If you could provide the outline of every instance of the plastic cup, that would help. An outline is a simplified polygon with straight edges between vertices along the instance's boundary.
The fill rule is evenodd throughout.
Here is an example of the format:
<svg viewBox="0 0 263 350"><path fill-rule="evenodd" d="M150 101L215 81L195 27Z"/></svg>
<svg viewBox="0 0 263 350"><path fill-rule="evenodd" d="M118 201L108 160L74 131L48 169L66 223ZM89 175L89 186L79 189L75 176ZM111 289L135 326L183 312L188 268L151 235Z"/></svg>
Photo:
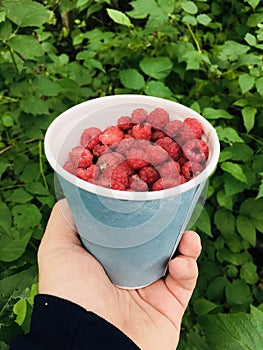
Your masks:
<svg viewBox="0 0 263 350"><path fill-rule="evenodd" d="M187 107L172 101L151 96L137 95L113 95L94 99L74 106L57 117L50 125L45 136L45 154L56 174L72 212L80 238L85 248L99 260L114 285L125 288L140 288L148 285L165 275L168 263L176 249L208 178L214 170L218 161L220 149L218 138L215 130L210 123L199 114ZM81 132L92 125L103 129L110 125L116 125L118 118L123 115L130 115L135 108L143 108L148 111L152 111L156 107L164 108L169 114L171 119L183 120L187 117L194 117L202 123L206 141L209 146L209 155L206 168L197 176L191 180L179 186L159 191L143 192L131 192L114 190L95 185L76 177L62 168L72 148L79 144Z"/></svg>

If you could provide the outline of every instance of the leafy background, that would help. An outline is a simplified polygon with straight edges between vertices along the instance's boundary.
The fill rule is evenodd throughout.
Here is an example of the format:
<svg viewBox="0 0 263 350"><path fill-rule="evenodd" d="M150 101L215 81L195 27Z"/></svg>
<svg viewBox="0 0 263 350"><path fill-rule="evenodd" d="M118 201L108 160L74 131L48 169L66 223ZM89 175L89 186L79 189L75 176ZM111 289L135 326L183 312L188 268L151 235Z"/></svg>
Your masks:
<svg viewBox="0 0 263 350"><path fill-rule="evenodd" d="M55 201L53 173L46 160L43 150L43 138L48 125L59 114L73 105L96 97L113 94L132 93L158 96L182 103L199 112L215 126L221 142L221 154L217 169L210 180L205 208L193 227L202 237L203 251L199 261L200 274L195 292L183 320L179 350L211 349L220 350L250 349L258 350L262 349L263 299L263 138L263 99L262 49L263 45L263 10L259 0L201 0L197 1L147 0L124 1L112 0L45 0L41 1L21 0L1 0L0 5L0 174L1 178L0 215L0 350L7 350L11 337L28 331L34 296L37 291L37 249L51 209Z"/></svg>

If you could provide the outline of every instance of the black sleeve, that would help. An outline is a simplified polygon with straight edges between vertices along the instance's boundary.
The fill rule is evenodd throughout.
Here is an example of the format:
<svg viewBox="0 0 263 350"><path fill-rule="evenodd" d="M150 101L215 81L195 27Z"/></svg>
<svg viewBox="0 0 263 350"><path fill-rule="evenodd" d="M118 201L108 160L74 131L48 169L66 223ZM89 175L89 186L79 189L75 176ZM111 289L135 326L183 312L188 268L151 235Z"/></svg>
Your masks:
<svg viewBox="0 0 263 350"><path fill-rule="evenodd" d="M118 350L138 350L139 348L135 343L116 327L104 319L93 313L87 311L82 307L71 302L54 296L40 294L35 297L30 330L29 334L17 337L11 342L10 350L90 350L107 350L111 349Z"/></svg>

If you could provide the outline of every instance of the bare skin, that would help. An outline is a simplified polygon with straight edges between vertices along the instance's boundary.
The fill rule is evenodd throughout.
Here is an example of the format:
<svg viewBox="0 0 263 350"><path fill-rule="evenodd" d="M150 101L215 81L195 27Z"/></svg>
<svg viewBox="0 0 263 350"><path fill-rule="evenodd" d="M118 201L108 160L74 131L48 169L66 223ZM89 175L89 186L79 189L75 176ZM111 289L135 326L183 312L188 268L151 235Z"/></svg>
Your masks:
<svg viewBox="0 0 263 350"><path fill-rule="evenodd" d="M169 272L165 279L161 279L146 287L134 290L121 289L113 285L108 278L99 262L82 247L75 229L70 211L65 201L55 205L52 212L43 238L39 250L38 258L39 266L39 293L54 295L71 301L81 306L87 310L95 313L113 324L121 330L137 344L142 350L175 350L179 341L181 321L195 286L198 274L198 270L196 261L201 251L201 244L199 236L193 231L185 231L179 246L179 255L169 262ZM67 210L67 219L63 216Z"/></svg>

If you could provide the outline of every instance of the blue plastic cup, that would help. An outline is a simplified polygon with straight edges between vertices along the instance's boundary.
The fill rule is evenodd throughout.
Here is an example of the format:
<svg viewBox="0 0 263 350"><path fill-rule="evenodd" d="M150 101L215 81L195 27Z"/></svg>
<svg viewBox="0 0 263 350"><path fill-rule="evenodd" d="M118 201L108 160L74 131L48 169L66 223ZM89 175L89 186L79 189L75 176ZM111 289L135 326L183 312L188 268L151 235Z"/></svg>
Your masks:
<svg viewBox="0 0 263 350"><path fill-rule="evenodd" d="M189 221L208 178L214 170L218 161L220 150L219 141L215 130L211 124L198 113L178 103L156 97L139 95L113 95L94 99L75 106L64 112L53 121L46 132L45 141L45 152L48 160L55 171L72 212L79 235L85 248L99 260L114 285L125 288L140 288L148 285L165 275L168 263L176 250L182 235ZM84 129L91 126L95 126L103 129L110 125L116 125L118 118L123 115L130 115L134 109L141 108L150 111L157 107L164 108L169 114L171 119L183 120L187 117L194 117L202 123L206 141L209 146L209 155L206 168L196 177L182 185L160 191L144 192L131 192L114 190L95 185L78 178L63 169L65 163L72 148L79 144L80 136Z"/></svg>

